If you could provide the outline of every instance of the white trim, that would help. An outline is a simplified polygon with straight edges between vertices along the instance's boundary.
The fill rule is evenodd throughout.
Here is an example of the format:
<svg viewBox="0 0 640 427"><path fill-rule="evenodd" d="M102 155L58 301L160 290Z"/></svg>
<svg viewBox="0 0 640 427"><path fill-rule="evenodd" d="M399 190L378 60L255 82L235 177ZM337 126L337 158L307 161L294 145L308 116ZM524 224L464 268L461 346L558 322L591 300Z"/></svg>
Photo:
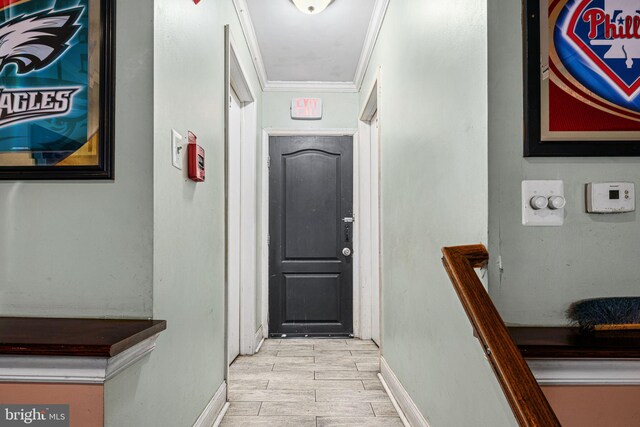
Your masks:
<svg viewBox="0 0 640 427"><path fill-rule="evenodd" d="M376 112L380 107L379 107L381 83L381 67L377 67L376 76L372 84L370 89L367 93L367 100L361 109L359 117L360 121L367 122L371 120Z"/></svg>
<svg viewBox="0 0 640 427"><path fill-rule="evenodd" d="M400 382L389 366L384 357L381 357L381 375L388 388L388 393L396 400L401 411L408 421L410 426L415 427L429 427L428 423L415 404L406 390Z"/></svg>
<svg viewBox="0 0 640 427"><path fill-rule="evenodd" d="M0 356L0 382L68 383L85 384L101 384L117 375L150 353L155 347L159 334L156 334L115 356L110 358L104 357L47 356L36 356L4 355Z"/></svg>
<svg viewBox="0 0 640 427"><path fill-rule="evenodd" d="M405 427L411 427L404 413L400 407L397 401L393 395L388 385L381 374L382 373L378 373L377 375L384 389L401 420L401 421Z"/></svg>
<svg viewBox="0 0 640 427"><path fill-rule="evenodd" d="M218 389L212 398L208 403L192 427L211 427L217 425L224 415L228 406L227 402L226 402L227 386L226 382L223 382Z"/></svg>
<svg viewBox="0 0 640 427"><path fill-rule="evenodd" d="M264 335L263 326L261 325L255 333L254 338L254 346L253 344L254 353L257 353L264 340Z"/></svg>
<svg viewBox="0 0 640 427"><path fill-rule="evenodd" d="M240 258L242 262L242 267L240 275L240 354L251 355L255 353L255 323L257 254L257 171L255 167L257 156L256 138L257 134L257 110L255 93L248 80L247 75L237 56L237 45L228 24L225 28L228 37L228 86L225 92L235 91L242 105L242 122L240 164L241 199L240 204ZM228 132L225 132L225 145L228 146ZM228 114L225 120L225 126L228 126ZM224 245L228 251L228 245Z"/></svg>
<svg viewBox="0 0 640 427"><path fill-rule="evenodd" d="M526 359L529 367L540 385L640 385L640 360L604 359Z"/></svg>
<svg viewBox="0 0 640 427"><path fill-rule="evenodd" d="M223 407L215 421L213 425L213 427L219 427L230 406L230 402L226 402Z"/></svg>
<svg viewBox="0 0 640 427"><path fill-rule="evenodd" d="M261 271L262 307L263 320L262 325L264 337L268 337L269 283L269 248L267 242L267 238L269 231L269 171L268 167L269 145L269 137L274 136L352 136L354 141L354 150L358 135L358 130L353 128L311 129L269 128L264 128L262 134L262 183L261 187L262 197L261 205L259 214L262 227ZM355 265L359 256L354 247L353 287L354 291L354 336L358 336L356 332L356 325L359 321L360 313L356 311L356 291L359 299L359 291L356 280L358 272ZM359 233L357 216L354 226L354 243ZM354 175L354 201L357 194L356 180Z"/></svg>
<svg viewBox="0 0 640 427"><path fill-rule="evenodd" d="M247 7L246 0L233 0L233 3L242 28L248 47L261 87L264 90L268 79L257 39L252 21Z"/></svg>
<svg viewBox="0 0 640 427"><path fill-rule="evenodd" d="M377 0L372 13L367 32L353 81L341 82L288 81L272 81L268 79L266 70L246 1L247 0L232 0L247 44L262 90L266 92L273 91L346 92L352 93L359 92L382 26L390 0Z"/></svg>
<svg viewBox="0 0 640 427"><path fill-rule="evenodd" d="M377 0L372 15L360 59L356 69L354 80L354 84L357 89L360 90L364 78L379 35L390 0Z"/></svg>
<svg viewBox="0 0 640 427"><path fill-rule="evenodd" d="M358 87L352 82L332 82L294 81L267 81L263 89L266 92L296 91L305 92L326 92L349 93L358 93Z"/></svg>
<svg viewBox="0 0 640 427"><path fill-rule="evenodd" d="M379 249L380 245L379 208L379 153L374 153L371 146L372 128L371 121L377 112L380 123L380 107L381 72L379 68L359 116L359 131L361 143L359 145L356 156L359 160L360 168L357 175L357 185L359 189L358 208L358 216L360 230L368 230L359 234L358 243L361 263L358 265L360 273L359 283L361 288L360 317L360 338L365 339L373 339L374 322L377 322L378 330L381 331L381 314L379 309L375 314L373 308L374 288L380 291L380 264ZM380 129L378 125L378 148L380 143ZM377 336L377 341L381 345L381 337ZM377 286L373 285L377 281Z"/></svg>
<svg viewBox="0 0 640 427"><path fill-rule="evenodd" d="M269 228L269 168L268 164L269 154L269 134L264 128L262 134L261 151L262 155L261 162L261 186L260 190L262 196L259 211L261 226L261 241L260 262L261 268L260 277L260 281L262 301L262 325L264 337L268 338L269 328L268 320L269 318L269 246L268 242Z"/></svg>
<svg viewBox="0 0 640 427"><path fill-rule="evenodd" d="M260 339L259 343L256 345L256 349L255 351L257 354L260 350L266 339L266 337L262 336ZM261 333L262 331L262 326L261 328Z"/></svg>

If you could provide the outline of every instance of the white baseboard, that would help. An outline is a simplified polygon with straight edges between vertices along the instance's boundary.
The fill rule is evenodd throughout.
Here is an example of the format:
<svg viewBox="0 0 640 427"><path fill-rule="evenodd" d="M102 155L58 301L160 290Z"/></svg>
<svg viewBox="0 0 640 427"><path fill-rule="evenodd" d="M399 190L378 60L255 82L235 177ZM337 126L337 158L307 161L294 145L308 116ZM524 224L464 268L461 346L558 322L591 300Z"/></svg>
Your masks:
<svg viewBox="0 0 640 427"><path fill-rule="evenodd" d="M214 426L220 414L226 406L227 394L227 386L226 382L223 382L194 424L193 427L210 427Z"/></svg>
<svg viewBox="0 0 640 427"><path fill-rule="evenodd" d="M402 413L400 417L404 416L412 427L429 427L428 423L415 404L406 390L400 382L389 366L384 357L381 357L381 375L388 388L393 399L395 399Z"/></svg>
<svg viewBox="0 0 640 427"><path fill-rule="evenodd" d="M258 352L262 343L264 339L264 335L263 326L261 325L258 329L255 334L254 341L254 354Z"/></svg>

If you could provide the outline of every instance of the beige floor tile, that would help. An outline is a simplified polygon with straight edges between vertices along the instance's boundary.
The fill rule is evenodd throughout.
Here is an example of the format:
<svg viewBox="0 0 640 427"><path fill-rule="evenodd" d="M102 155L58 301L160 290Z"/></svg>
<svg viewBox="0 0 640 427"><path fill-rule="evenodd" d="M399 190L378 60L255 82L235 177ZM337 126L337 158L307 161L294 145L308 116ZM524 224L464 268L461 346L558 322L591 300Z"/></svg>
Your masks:
<svg viewBox="0 0 640 427"><path fill-rule="evenodd" d="M371 404L363 402L263 402L259 415L275 415L279 416L294 415L305 415L347 417L373 417L374 415Z"/></svg>
<svg viewBox="0 0 640 427"><path fill-rule="evenodd" d="M319 371L315 373L315 379L322 380L334 380L355 379L359 380L372 379L377 379L377 372L373 371L344 371L336 370L334 371Z"/></svg>
<svg viewBox="0 0 640 427"><path fill-rule="evenodd" d="M354 380L301 380L297 381L277 380L271 380L268 385L268 389L273 390L341 390L365 390L362 381Z"/></svg>
<svg viewBox="0 0 640 427"><path fill-rule="evenodd" d="M317 344L338 345L345 345L346 343L346 339L332 338L313 338L309 339L305 339L302 341L307 342L309 342L315 345Z"/></svg>
<svg viewBox="0 0 640 427"><path fill-rule="evenodd" d="M397 417L398 415L397 411L391 402L376 402L371 404L375 414L378 417L392 416Z"/></svg>
<svg viewBox="0 0 640 427"><path fill-rule="evenodd" d="M376 379L372 380L362 380L365 389L368 390L382 390L384 389L382 384L379 379Z"/></svg>
<svg viewBox="0 0 640 427"><path fill-rule="evenodd" d="M316 390L316 401L320 402L390 402L390 399L384 390Z"/></svg>
<svg viewBox="0 0 640 427"><path fill-rule="evenodd" d="M357 370L356 363L347 361L334 361L336 362L314 363L299 364L297 363L280 363L276 362L273 368L274 371L322 371Z"/></svg>
<svg viewBox="0 0 640 427"><path fill-rule="evenodd" d="M278 351L277 357L302 357L306 356L310 357L321 356L345 356L343 357L353 356L349 350L334 350L330 349L312 350L287 350Z"/></svg>
<svg viewBox="0 0 640 427"><path fill-rule="evenodd" d="M272 371L264 371L236 370L230 370L230 382L238 380L311 380L315 379L313 371L280 371L276 372Z"/></svg>
<svg viewBox="0 0 640 427"><path fill-rule="evenodd" d="M390 417L372 418L347 418L325 417L317 417L317 427L386 427L403 427L403 424L399 418Z"/></svg>
<svg viewBox="0 0 640 427"><path fill-rule="evenodd" d="M313 343L306 342L298 340L290 340L284 339L283 341L282 339L280 346L278 347L280 350L291 349L313 349Z"/></svg>
<svg viewBox="0 0 640 427"><path fill-rule="evenodd" d="M358 350L350 349L351 354L354 356L368 356L379 357L380 353L379 354L379 350Z"/></svg>
<svg viewBox="0 0 640 427"><path fill-rule="evenodd" d="M230 402L230 406L225 415L225 416L257 416L259 412L262 402Z"/></svg>
<svg viewBox="0 0 640 427"><path fill-rule="evenodd" d="M230 373L239 372L251 372L255 373L262 372L268 372L273 370L274 363L268 363L263 365L257 364L235 364L235 363L230 366L229 371Z"/></svg>
<svg viewBox="0 0 640 427"><path fill-rule="evenodd" d="M358 363L356 362L357 369L360 371L374 371L379 372L380 370L380 366L379 362L373 363Z"/></svg>
<svg viewBox="0 0 640 427"><path fill-rule="evenodd" d="M289 363L293 364L314 363L316 358L313 356L288 357L266 356L262 357L258 356L242 356L238 358L232 363L239 365L262 365L278 363Z"/></svg>
<svg viewBox="0 0 640 427"><path fill-rule="evenodd" d="M229 390L263 390L267 389L268 380L246 380L234 379L233 381L229 380Z"/></svg>
<svg viewBox="0 0 640 427"><path fill-rule="evenodd" d="M313 346L315 350L350 350L350 346L349 348L346 343L342 342L343 343L324 343L314 344L314 346Z"/></svg>
<svg viewBox="0 0 640 427"><path fill-rule="evenodd" d="M228 394L229 401L234 402L239 402L243 401L248 402L315 402L315 392L312 390L244 390L242 391L229 391Z"/></svg>
<svg viewBox="0 0 640 427"><path fill-rule="evenodd" d="M279 351L278 347L274 347L270 349L262 349L257 353L252 356L253 357L275 357Z"/></svg>
<svg viewBox="0 0 640 427"><path fill-rule="evenodd" d="M374 342L370 340L366 340L350 339L351 340L346 340L346 344L351 347L369 347L373 346L373 347L377 348L377 346Z"/></svg>
<svg viewBox="0 0 640 427"><path fill-rule="evenodd" d="M262 346L261 345L260 351L264 351L279 350L280 348L280 343L272 343L268 341L265 341Z"/></svg>
<svg viewBox="0 0 640 427"><path fill-rule="evenodd" d="M379 363L379 358L376 356L352 356L326 355L320 354L315 356L315 363L323 363L337 361L348 361L356 363Z"/></svg>
<svg viewBox="0 0 640 427"><path fill-rule="evenodd" d="M263 416L257 417L229 416L225 416L221 424L221 427L251 427L255 426L262 427L316 427L316 420L314 416L299 417L287 417Z"/></svg>

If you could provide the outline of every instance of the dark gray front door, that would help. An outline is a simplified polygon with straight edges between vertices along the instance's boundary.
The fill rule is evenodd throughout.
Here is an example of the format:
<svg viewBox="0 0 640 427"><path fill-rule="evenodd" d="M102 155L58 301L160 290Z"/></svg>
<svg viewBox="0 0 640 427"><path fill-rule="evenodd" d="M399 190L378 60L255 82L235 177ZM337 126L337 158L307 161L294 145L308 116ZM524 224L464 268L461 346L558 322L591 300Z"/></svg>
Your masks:
<svg viewBox="0 0 640 427"><path fill-rule="evenodd" d="M296 136L296 137L270 137L270 235L269 328L272 336L302 336L307 335L328 336L353 334L352 256L343 254L343 249L353 250L353 223L344 219L353 217L353 143L351 137L328 137Z"/></svg>

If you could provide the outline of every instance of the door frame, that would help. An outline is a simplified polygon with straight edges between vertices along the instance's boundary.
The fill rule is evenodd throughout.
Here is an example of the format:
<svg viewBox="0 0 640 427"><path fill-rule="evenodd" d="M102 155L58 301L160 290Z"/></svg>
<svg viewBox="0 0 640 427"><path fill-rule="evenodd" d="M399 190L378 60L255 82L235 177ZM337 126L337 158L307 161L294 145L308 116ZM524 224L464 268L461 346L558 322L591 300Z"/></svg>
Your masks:
<svg viewBox="0 0 640 427"><path fill-rule="evenodd" d="M269 139L273 136L349 136L353 138L354 163L353 168L353 206L355 219L353 233L353 321L354 337L369 339L371 334L369 324L368 335L363 335L363 326L361 322L363 309L363 305L369 304L368 311L371 311L371 299L363 300L362 295L370 295L370 290L364 289L367 284L361 282L361 259L360 250L361 224L359 220L360 214L360 184L362 180L371 180L367 177L362 176L359 158L360 148L359 130L354 128L323 129L281 128L264 128L262 132L261 187L261 204L260 208L261 236L261 270L260 274L262 294L262 321L264 336L268 337L269 329L268 325L269 313L269 247L268 242L269 226Z"/></svg>
<svg viewBox="0 0 640 427"><path fill-rule="evenodd" d="M360 112L358 125L361 142L358 155L363 166L360 174L360 210L361 226L370 230L370 234L361 233L360 250L362 258L360 275L362 283L361 339L372 339L373 324L377 322L380 334L378 343L382 348L382 274L381 261L382 235L380 226L382 222L381 203L381 194L380 153L382 128L381 113L382 86L381 81L381 68L379 67L376 72L375 77L366 96L365 101ZM377 163L373 159L370 144L372 133L372 126L371 121L376 114L378 119L378 150ZM378 312L373 311L373 292L377 287L378 293ZM377 224L374 218L373 209L377 210ZM375 253L375 240L377 240L378 254ZM378 283L376 288L373 282L376 278ZM377 178L377 182L373 181Z"/></svg>
<svg viewBox="0 0 640 427"><path fill-rule="evenodd" d="M238 50L229 26L225 25L225 51L224 130L224 199L225 207L224 230L224 247L225 333L225 364L229 367L228 340L229 336L228 265L229 254L228 235L228 219L230 215L240 215L240 233L241 237L239 254L243 267L240 273L240 355L254 354L256 347L255 317L257 277L257 223L258 219L257 208L257 143L257 99L237 55ZM230 212L229 197L229 98L233 90L242 104L242 120L240 166L241 193L240 212Z"/></svg>

